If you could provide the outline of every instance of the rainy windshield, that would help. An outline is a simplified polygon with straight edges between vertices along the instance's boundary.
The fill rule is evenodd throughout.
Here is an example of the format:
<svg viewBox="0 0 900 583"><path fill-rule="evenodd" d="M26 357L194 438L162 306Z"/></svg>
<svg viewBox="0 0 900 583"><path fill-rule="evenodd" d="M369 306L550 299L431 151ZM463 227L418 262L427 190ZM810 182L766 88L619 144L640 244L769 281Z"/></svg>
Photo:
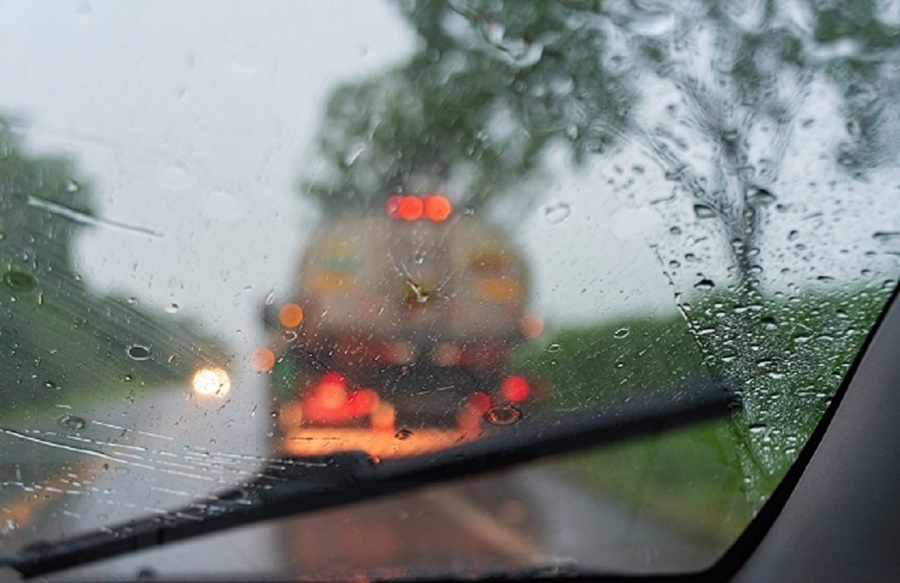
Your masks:
<svg viewBox="0 0 900 583"><path fill-rule="evenodd" d="M898 1L658 2L509 2L128 3L76 0L4 4L0 81L0 555L177 508L255 477L274 459L309 464L340 451L362 451L382 465L637 398L686 390L698 379L719 379L739 391L744 408L730 417L404 495L232 531L54 576L134 575L471 576L532 568L605 573L673 573L705 568L717 560L763 506L817 425L900 276Z"/></svg>

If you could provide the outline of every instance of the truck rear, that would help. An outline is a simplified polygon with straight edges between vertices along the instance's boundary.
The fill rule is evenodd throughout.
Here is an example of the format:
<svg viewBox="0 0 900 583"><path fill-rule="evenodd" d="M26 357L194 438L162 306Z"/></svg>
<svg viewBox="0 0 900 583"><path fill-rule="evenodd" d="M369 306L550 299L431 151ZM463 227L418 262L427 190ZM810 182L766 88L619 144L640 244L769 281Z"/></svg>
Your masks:
<svg viewBox="0 0 900 583"><path fill-rule="evenodd" d="M510 352L525 336L534 335L535 319L526 315L530 277L523 257L504 233L469 215L452 213L442 196L427 195L390 197L384 216L346 216L326 222L312 238L300 261L294 297L279 309L273 352L273 381L282 397L282 424L290 427L343 426L425 429L454 427L464 429L478 427L483 416L503 410L513 411L530 397L531 388L524 378L506 374ZM426 212L437 205L440 212Z"/></svg>

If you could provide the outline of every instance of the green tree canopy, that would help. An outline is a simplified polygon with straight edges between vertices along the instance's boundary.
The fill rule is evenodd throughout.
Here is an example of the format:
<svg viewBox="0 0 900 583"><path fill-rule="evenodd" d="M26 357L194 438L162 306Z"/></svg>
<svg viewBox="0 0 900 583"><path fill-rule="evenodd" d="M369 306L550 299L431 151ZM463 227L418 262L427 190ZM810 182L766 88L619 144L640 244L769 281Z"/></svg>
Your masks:
<svg viewBox="0 0 900 583"><path fill-rule="evenodd" d="M896 154L896 104L883 98L899 86L895 59L900 28L877 0L820 5L812 0L661 4L629 2L516 0L491 2L427 0L399 2L399 8L420 39L417 49L407 62L362 81L335 88L328 102L317 146L318 159L303 176L302 189L329 214L379 205L391 191L447 190L459 203L478 207L497 200L529 194L526 187L542 171L541 157L551 144L564 144L577 164L601 155L624 138L647 150L673 181L676 194L693 199L697 210L720 220L741 275L750 277L759 242L761 208L773 201L772 188L812 80L816 75L833 83L842 98L849 136L834 147L836 162L858 173ZM665 94L673 120L663 126L637 115L636 104L655 101ZM705 163L697 164L695 151L701 151Z"/></svg>

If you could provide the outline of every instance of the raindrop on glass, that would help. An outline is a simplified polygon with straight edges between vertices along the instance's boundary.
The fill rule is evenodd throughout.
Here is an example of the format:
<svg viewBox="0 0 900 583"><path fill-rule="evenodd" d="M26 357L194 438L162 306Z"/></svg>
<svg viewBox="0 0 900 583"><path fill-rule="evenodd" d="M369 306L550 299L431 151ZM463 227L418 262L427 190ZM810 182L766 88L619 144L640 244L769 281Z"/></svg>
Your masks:
<svg viewBox="0 0 900 583"><path fill-rule="evenodd" d="M676 181L680 180L682 176L686 169L684 166L678 166L680 167L670 168L665 171L664 178L668 181Z"/></svg>
<svg viewBox="0 0 900 583"><path fill-rule="evenodd" d="M707 205L697 203L699 204L695 204L693 208L695 216L699 219L703 219L714 218L716 214L713 208Z"/></svg>
<svg viewBox="0 0 900 583"><path fill-rule="evenodd" d="M18 524L15 520L7 518L0 523L0 538L6 537L10 535L15 533L19 528Z"/></svg>
<svg viewBox="0 0 900 583"><path fill-rule="evenodd" d="M366 149L366 144L360 141L350 148L346 154L343 161L345 166L352 166L360 156Z"/></svg>
<svg viewBox="0 0 900 583"><path fill-rule="evenodd" d="M715 287L715 283L710 279L704 278L694 284L694 287L699 290L707 291L712 289Z"/></svg>
<svg viewBox="0 0 900 583"><path fill-rule="evenodd" d="M521 411L512 405L499 405L494 407L493 407L486 412L484 417L489 423L497 425L509 425L518 421L522 415Z"/></svg>
<svg viewBox="0 0 900 583"><path fill-rule="evenodd" d="M536 42L532 43L523 43L509 52L513 58L515 65L519 67L529 67L537 63L541 60L543 53L543 45L539 43Z"/></svg>
<svg viewBox="0 0 900 583"><path fill-rule="evenodd" d="M166 313L170 314L174 314L178 312L179 308L178 304L177 304L173 302L169 302L166 306L165 309Z"/></svg>
<svg viewBox="0 0 900 583"><path fill-rule="evenodd" d="M151 357L151 352L150 348L142 345L135 344L128 347L126 352L128 356L132 359L138 361L142 361L147 360Z"/></svg>
<svg viewBox="0 0 900 583"><path fill-rule="evenodd" d="M568 203L560 201L546 205L543 210L544 217L548 224L555 225L561 223L571 215L571 207Z"/></svg>
<svg viewBox="0 0 900 583"><path fill-rule="evenodd" d="M768 431L768 425L760 423L749 425L749 429L752 434L760 435Z"/></svg>
<svg viewBox="0 0 900 583"><path fill-rule="evenodd" d="M632 33L643 36L656 37L664 35L672 31L676 24L675 16L670 12L662 11L656 12L654 11L636 15L628 20L626 26Z"/></svg>
<svg viewBox="0 0 900 583"><path fill-rule="evenodd" d="M772 193L765 189L757 186L751 186L746 193L746 199L749 204L756 206L765 206L774 203L777 199Z"/></svg>
<svg viewBox="0 0 900 583"><path fill-rule="evenodd" d="M35 277L28 273L14 270L9 270L4 276L3 281L11 290L18 292L25 292L33 290L37 287L37 281Z"/></svg>
<svg viewBox="0 0 900 583"><path fill-rule="evenodd" d="M72 415L66 415L58 419L60 424L64 427L68 429L75 430L79 430L84 429L87 423L86 420L80 417Z"/></svg>
<svg viewBox="0 0 900 583"><path fill-rule="evenodd" d="M895 240L900 240L900 232L894 231L880 231L873 233L872 238L879 242L889 242Z"/></svg>
<svg viewBox="0 0 900 583"><path fill-rule="evenodd" d="M409 439L413 434L411 430L404 428L402 428L396 432L394 436L396 439L403 440Z"/></svg>
<svg viewBox="0 0 900 583"><path fill-rule="evenodd" d="M630 327L621 327L614 332L614 338L619 339L623 339L629 336L630 331Z"/></svg>

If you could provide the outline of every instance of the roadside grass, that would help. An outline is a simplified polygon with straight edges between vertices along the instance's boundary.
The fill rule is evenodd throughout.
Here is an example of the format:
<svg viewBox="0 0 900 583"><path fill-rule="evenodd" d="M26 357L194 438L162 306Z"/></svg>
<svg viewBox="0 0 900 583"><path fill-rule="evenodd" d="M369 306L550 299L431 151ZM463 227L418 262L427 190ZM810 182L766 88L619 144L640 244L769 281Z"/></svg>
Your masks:
<svg viewBox="0 0 900 583"><path fill-rule="evenodd" d="M128 399L176 382L185 382L197 367L213 365L221 366L228 360L224 349L213 340L200 334L189 320L156 314L138 308L122 298L95 296L82 287L70 286L62 293L55 289L53 294L36 289L12 294L12 301L0 304L0 312L4 325L0 332L0 401L4 405L0 412L0 423L7 425L50 415L63 416L70 408L83 410L108 401Z"/></svg>
<svg viewBox="0 0 900 583"><path fill-rule="evenodd" d="M730 421L718 421L658 435L631 440L613 446L567 457L565 462L584 483L619 500L636 514L648 516L657 521L672 525L695 536L721 544L734 539L746 525L752 515L753 510L746 497L738 449L732 444Z"/></svg>
<svg viewBox="0 0 900 583"><path fill-rule="evenodd" d="M614 446L572 456L566 463L585 483L615 497L629 507L714 540L732 541L768 498L803 446L852 364L861 345L889 296L887 291L875 288L825 293L809 292L788 297L718 291L693 298L688 321L681 318L638 317L594 325L561 328L539 345L525 346L515 357L515 369L547 387L548 407L557 410L587 409L645 394L676 388L691 378L712 376L727 381L742 396L744 411L726 420L707 423L669 433L634 439Z"/></svg>

